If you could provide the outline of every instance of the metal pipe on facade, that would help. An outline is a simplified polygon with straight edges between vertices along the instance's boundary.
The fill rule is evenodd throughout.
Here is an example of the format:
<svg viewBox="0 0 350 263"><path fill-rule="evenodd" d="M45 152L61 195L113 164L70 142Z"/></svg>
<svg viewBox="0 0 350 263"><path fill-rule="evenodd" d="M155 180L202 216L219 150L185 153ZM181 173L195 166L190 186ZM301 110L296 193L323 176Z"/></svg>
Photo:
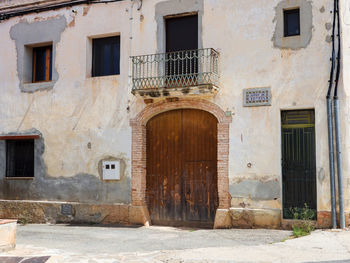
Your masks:
<svg viewBox="0 0 350 263"><path fill-rule="evenodd" d="M333 23L332 30L332 56L331 60L332 64L331 69L329 81L329 85L327 95L327 110L328 132L329 156L330 181L331 199L331 209L332 227L333 229L337 228L336 202L335 174L334 153L334 146L333 123L333 119L332 102L331 95L333 84L334 75L335 61L335 42L334 35L335 37L336 5L336 1L334 1Z"/></svg>
<svg viewBox="0 0 350 263"><path fill-rule="evenodd" d="M338 182L338 188L339 210L339 216L340 228L345 228L345 223L344 202L343 189L342 166L341 143L340 125L339 110L338 88L340 72L341 64L341 40L340 36L341 32L340 24L339 7L339 2L340 1L336 0L337 4L336 3L337 13L337 29L338 47L337 64L337 68L335 84L335 88L333 100L334 100L334 111L335 127L336 149L337 162Z"/></svg>
<svg viewBox="0 0 350 263"><path fill-rule="evenodd" d="M334 110L335 126L336 148L337 163L338 177L338 188L339 210L339 216L340 228L345 228L345 223L344 204L343 187L342 170L342 166L341 147L340 130L339 109L339 102L338 98L334 98Z"/></svg>
<svg viewBox="0 0 350 263"><path fill-rule="evenodd" d="M331 199L331 209L332 227L333 229L337 228L336 207L336 200L335 179L335 175L334 154L334 149L333 130L332 105L332 101L330 97L327 97L327 111L328 127L328 131L329 153L329 159L330 177Z"/></svg>

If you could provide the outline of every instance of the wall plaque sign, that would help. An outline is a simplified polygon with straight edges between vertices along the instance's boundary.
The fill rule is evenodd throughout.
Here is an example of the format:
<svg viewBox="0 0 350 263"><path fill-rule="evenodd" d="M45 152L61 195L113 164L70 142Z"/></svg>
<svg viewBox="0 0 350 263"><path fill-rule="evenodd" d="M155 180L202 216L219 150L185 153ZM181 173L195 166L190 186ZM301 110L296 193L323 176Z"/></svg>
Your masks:
<svg viewBox="0 0 350 263"><path fill-rule="evenodd" d="M270 106L271 104L271 97L272 97L270 88L250 88L248 89L244 89L243 92L243 106L247 107L258 106Z"/></svg>
<svg viewBox="0 0 350 263"><path fill-rule="evenodd" d="M73 213L73 209L71 204L62 204L61 207L61 214L64 215L72 215Z"/></svg>

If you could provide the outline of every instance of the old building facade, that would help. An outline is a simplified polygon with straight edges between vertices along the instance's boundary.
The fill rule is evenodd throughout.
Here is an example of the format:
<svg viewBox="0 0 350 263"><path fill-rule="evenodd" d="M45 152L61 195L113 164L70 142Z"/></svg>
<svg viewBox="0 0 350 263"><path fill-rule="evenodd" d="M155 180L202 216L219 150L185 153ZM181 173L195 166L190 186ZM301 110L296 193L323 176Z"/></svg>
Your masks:
<svg viewBox="0 0 350 263"><path fill-rule="evenodd" d="M290 208L307 206L317 212L314 219L321 228L331 226L331 206L326 97L331 66L333 11L333 1L283 0L186 0L98 1L0 0L0 91L0 217L14 217L35 222L77 222L184 225L222 228L231 227L266 227L277 228L287 225L291 217ZM349 179L349 89L347 71L349 39L350 1L342 0L340 4L341 41L343 57L339 85L339 91L344 201L347 221L350 213Z"/></svg>

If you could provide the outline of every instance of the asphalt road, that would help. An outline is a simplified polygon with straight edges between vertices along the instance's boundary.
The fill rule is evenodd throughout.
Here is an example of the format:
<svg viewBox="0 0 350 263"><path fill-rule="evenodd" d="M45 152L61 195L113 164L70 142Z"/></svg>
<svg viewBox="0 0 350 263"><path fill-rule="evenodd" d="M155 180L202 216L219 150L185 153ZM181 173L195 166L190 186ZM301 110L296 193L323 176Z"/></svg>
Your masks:
<svg viewBox="0 0 350 263"><path fill-rule="evenodd" d="M91 226L47 225L28 225L18 226L17 237L17 249L8 252L0 253L0 263L258 263L307 263L311 262L328 263L350 263L350 231L344 230L318 230L305 237L294 239L290 239L291 232L275 230L211 230L181 229L165 227L143 227L135 228Z"/></svg>
<svg viewBox="0 0 350 263"><path fill-rule="evenodd" d="M290 231L269 230L240 230L236 229L228 230L207 230L183 229L164 227L140 227L136 228L120 227L84 226L50 225L34 225L18 226L17 233L17 245L29 245L54 249L58 249L66 251L70 253L102 253L113 254L123 252L133 252L137 251L142 252L164 250L178 250L211 247L228 247L240 245L249 246L274 243L285 239L292 234Z"/></svg>

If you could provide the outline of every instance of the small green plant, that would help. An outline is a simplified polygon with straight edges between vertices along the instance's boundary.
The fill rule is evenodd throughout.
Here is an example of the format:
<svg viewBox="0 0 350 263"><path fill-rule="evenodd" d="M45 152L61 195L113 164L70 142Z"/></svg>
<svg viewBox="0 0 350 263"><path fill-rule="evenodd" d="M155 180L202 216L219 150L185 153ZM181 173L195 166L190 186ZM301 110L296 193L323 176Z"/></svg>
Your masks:
<svg viewBox="0 0 350 263"><path fill-rule="evenodd" d="M292 225L293 233L294 237L300 237L308 235L312 232L315 228L313 220L315 220L316 216L316 212L312 209L310 209L306 203L305 203L303 208L297 208L299 207L291 208L290 207L290 212L293 216L294 221L295 220L299 220Z"/></svg>
<svg viewBox="0 0 350 263"><path fill-rule="evenodd" d="M25 225L29 223L28 219L26 218L20 218L17 220L18 224L23 225Z"/></svg>

